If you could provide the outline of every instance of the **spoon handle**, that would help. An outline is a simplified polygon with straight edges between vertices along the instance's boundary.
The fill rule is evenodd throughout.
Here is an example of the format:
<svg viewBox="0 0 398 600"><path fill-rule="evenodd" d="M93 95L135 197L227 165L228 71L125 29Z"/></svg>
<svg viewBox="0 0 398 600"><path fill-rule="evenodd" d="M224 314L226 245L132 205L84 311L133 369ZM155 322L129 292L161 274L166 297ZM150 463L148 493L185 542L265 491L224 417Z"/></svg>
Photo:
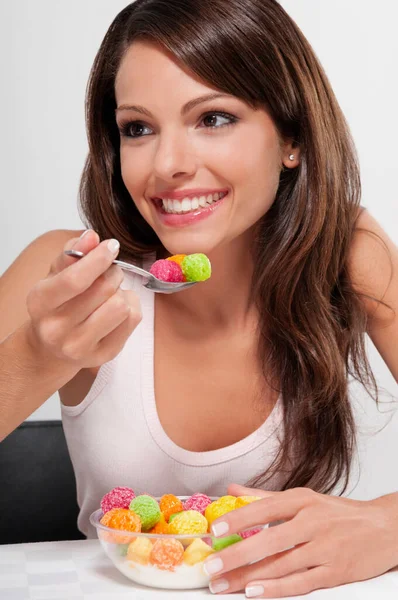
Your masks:
<svg viewBox="0 0 398 600"><path fill-rule="evenodd" d="M112 263L117 265L121 268L125 270L131 271L141 276L148 278L153 278L152 274L147 271L129 263L128 263L115 259Z"/></svg>
<svg viewBox="0 0 398 600"><path fill-rule="evenodd" d="M147 271L129 263L127 263L116 259L111 262L117 265L121 268L125 270L131 271L147 279L152 279L153 275ZM74 250L66 250L64 253L67 255L72 256L76 258L81 258L85 256L82 252Z"/></svg>

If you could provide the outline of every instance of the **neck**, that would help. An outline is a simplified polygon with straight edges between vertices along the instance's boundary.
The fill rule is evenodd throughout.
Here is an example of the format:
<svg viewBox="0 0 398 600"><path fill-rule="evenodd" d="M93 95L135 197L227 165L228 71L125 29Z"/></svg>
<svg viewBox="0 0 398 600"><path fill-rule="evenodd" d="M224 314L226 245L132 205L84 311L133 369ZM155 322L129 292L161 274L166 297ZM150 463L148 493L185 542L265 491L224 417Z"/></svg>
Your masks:
<svg viewBox="0 0 398 600"><path fill-rule="evenodd" d="M186 291L156 299L166 304L168 309L172 311L185 321L186 318L192 319L196 325L219 328L237 327L246 324L255 312L250 300L253 269L253 261L251 251L251 239L246 235L234 240L230 243L218 248L212 254L208 254L212 267L212 274L209 280L199 283Z"/></svg>

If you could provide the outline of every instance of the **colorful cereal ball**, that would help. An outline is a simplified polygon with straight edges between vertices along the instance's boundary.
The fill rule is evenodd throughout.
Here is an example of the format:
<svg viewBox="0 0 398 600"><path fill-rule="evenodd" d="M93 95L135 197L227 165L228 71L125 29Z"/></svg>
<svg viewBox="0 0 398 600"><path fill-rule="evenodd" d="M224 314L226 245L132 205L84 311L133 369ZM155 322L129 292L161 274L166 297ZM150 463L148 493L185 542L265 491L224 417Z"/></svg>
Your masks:
<svg viewBox="0 0 398 600"><path fill-rule="evenodd" d="M236 498L235 507L235 509L245 506L255 501L263 499L261 497L251 496L241 496Z"/></svg>
<svg viewBox="0 0 398 600"><path fill-rule="evenodd" d="M149 496L144 495L140 495L133 499L130 505L130 510L134 511L141 519L142 531L146 532L150 529L155 526L158 521L159 521L161 516L161 512L157 501Z"/></svg>
<svg viewBox="0 0 398 600"><path fill-rule="evenodd" d="M114 487L111 491L104 495L102 499L100 504L103 514L105 514L114 508L123 508L128 509L131 501L135 498L135 494L133 490L127 487Z"/></svg>
<svg viewBox="0 0 398 600"><path fill-rule="evenodd" d="M184 511L175 517L169 525L169 533L174 535L195 534L202 534L207 533L208 524L206 519L200 512L193 510Z"/></svg>
<svg viewBox="0 0 398 600"><path fill-rule="evenodd" d="M179 255L174 255L170 257L169 256L166 260L174 262L178 264L181 268L182 262L186 256L185 254L177 254ZM183 280L183 282L186 282L187 280L185 276L183 275L182 274Z"/></svg>
<svg viewBox="0 0 398 600"><path fill-rule="evenodd" d="M114 529L131 532L141 532L141 522L139 516L134 512L128 509L114 508L109 511L101 518L100 523L103 525ZM132 540L131 536L125 536L108 532L101 531L101 538L106 541L113 543L124 544L131 542Z"/></svg>
<svg viewBox="0 0 398 600"><path fill-rule="evenodd" d="M183 511L184 509L183 503L175 495L171 494L166 494L161 497L159 504L160 509L163 514L166 521L169 521L171 515L175 513Z"/></svg>
<svg viewBox="0 0 398 600"><path fill-rule="evenodd" d="M213 521L225 514L235 509L236 497L227 495L221 497L217 500L208 505L205 511L205 516L210 527Z"/></svg>
<svg viewBox="0 0 398 600"><path fill-rule="evenodd" d="M167 258L166 260L172 261L175 262L181 266L182 262L186 256L186 254L177 254L179 255L174 255Z"/></svg>
<svg viewBox="0 0 398 600"><path fill-rule="evenodd" d="M164 570L174 571L175 566L182 564L184 553L184 548L180 541L173 538L169 539L163 538L165 539L158 539L153 546L149 558L149 562L153 565L157 566L159 569Z"/></svg>
<svg viewBox="0 0 398 600"><path fill-rule="evenodd" d="M208 258L205 254L199 253L188 255L183 259L181 264L182 272L183 274L189 282L204 281L211 277L211 264Z"/></svg>
<svg viewBox="0 0 398 600"><path fill-rule="evenodd" d="M195 538L185 550L183 559L185 563L191 566L198 563L203 561L211 554L215 552L215 550L207 544L200 538Z"/></svg>
<svg viewBox="0 0 398 600"><path fill-rule="evenodd" d="M169 523L170 524L174 518L178 515L180 515L183 511L175 513L174 512L171 516L170 514Z"/></svg>
<svg viewBox="0 0 398 600"><path fill-rule="evenodd" d="M156 524L156 525L149 530L148 533L155 534L167 534L169 533L168 528L168 524L166 520L165 519L163 514L162 513L160 519Z"/></svg>
<svg viewBox="0 0 398 600"><path fill-rule="evenodd" d="M133 542L129 544L127 551L127 559L140 564L145 565L149 564L149 558L153 547L153 543L149 538L143 537L137 537Z"/></svg>
<svg viewBox="0 0 398 600"><path fill-rule="evenodd" d="M246 539L264 530L262 529L264 528L255 528L247 530L238 533L244 539Z"/></svg>
<svg viewBox="0 0 398 600"><path fill-rule="evenodd" d="M150 273L158 279L162 281L178 283L183 281L184 279L181 267L176 262L160 259L153 264L150 269Z"/></svg>
<svg viewBox="0 0 398 600"><path fill-rule="evenodd" d="M184 510L195 510L199 512L204 515L206 509L208 505L212 503L212 501L207 495L200 493L195 493L184 502Z"/></svg>
<svg viewBox="0 0 398 600"><path fill-rule="evenodd" d="M214 537L212 538L213 548L215 551L219 551L242 540L241 536L237 534L231 534L233 535L223 537L221 538L216 538Z"/></svg>

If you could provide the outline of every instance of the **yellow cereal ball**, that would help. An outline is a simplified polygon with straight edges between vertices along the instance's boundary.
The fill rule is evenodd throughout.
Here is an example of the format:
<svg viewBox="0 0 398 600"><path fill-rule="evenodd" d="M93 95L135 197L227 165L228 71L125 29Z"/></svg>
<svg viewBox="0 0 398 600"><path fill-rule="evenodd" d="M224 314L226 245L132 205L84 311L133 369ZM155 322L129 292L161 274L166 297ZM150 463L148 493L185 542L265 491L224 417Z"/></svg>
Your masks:
<svg viewBox="0 0 398 600"><path fill-rule="evenodd" d="M137 537L133 542L129 544L127 552L127 559L136 562L146 566L149 562L149 558L153 545L152 541L148 538L142 537Z"/></svg>
<svg viewBox="0 0 398 600"><path fill-rule="evenodd" d="M203 561L211 554L215 552L213 548L207 544L200 538L195 538L192 542L185 550L183 559L184 563L185 563L191 566L198 563Z"/></svg>
<svg viewBox="0 0 398 600"><path fill-rule="evenodd" d="M225 514L235 509L236 500L236 496L230 496L226 495L221 497L217 500L208 505L205 510L205 516L208 522L209 528L213 521Z"/></svg>
<svg viewBox="0 0 398 600"><path fill-rule="evenodd" d="M179 535L184 534L202 534L207 533L208 524L206 519L200 512L193 510L189 510L180 513L170 522L168 528L169 534Z"/></svg>
<svg viewBox="0 0 398 600"><path fill-rule="evenodd" d="M255 501L263 499L261 497L251 496L241 496L236 498L235 507L235 509L245 506Z"/></svg>

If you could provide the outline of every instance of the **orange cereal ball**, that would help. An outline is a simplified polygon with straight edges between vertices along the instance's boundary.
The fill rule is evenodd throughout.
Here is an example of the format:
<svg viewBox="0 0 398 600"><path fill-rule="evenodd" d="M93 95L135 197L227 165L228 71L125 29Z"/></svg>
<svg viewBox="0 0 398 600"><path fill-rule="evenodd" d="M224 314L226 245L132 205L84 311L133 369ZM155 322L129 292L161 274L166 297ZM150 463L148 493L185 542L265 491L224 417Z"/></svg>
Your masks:
<svg viewBox="0 0 398 600"><path fill-rule="evenodd" d="M175 495L171 494L167 494L162 496L159 502L160 509L163 514L166 521L169 521L170 516L175 513L180 512L184 510L183 504L180 499L178 499Z"/></svg>
<svg viewBox="0 0 398 600"><path fill-rule="evenodd" d="M236 497L227 495L221 497L207 506L205 512L205 516L210 527L213 521L225 514L235 509Z"/></svg>
<svg viewBox="0 0 398 600"><path fill-rule="evenodd" d="M149 564L149 557L153 547L153 543L149 538L143 537L137 537L133 542L129 544L127 551L127 559L140 564L145 565Z"/></svg>
<svg viewBox="0 0 398 600"><path fill-rule="evenodd" d="M137 532L141 532L141 522L139 516L135 512L128 509L120 508L114 508L109 511L101 518L100 523L108 527L125 531Z"/></svg>
<svg viewBox="0 0 398 600"><path fill-rule="evenodd" d="M182 262L186 256L185 254L177 254L179 255L174 255L170 257L169 256L166 260L177 263L181 268L181 266ZM184 274L182 274L182 278L183 282L186 282L187 280Z"/></svg>
<svg viewBox="0 0 398 600"><path fill-rule="evenodd" d="M119 530L133 532L141 532L141 521L138 515L129 509L119 508L114 508L109 511L101 518L100 523L107 527ZM131 542L131 536L112 535L107 532L101 532L104 533L108 533L108 535L103 535L102 539L110 542L123 544Z"/></svg>
<svg viewBox="0 0 398 600"><path fill-rule="evenodd" d="M167 534L169 533L168 528L168 524L165 519L165 518L162 512L160 519L156 525L150 529L148 533L155 534Z"/></svg>
<svg viewBox="0 0 398 600"><path fill-rule="evenodd" d="M149 560L151 564L158 567L159 569L164 570L174 571L175 566L182 564L184 553L184 548L180 541L173 538L169 539L163 538L165 539L158 539L153 546L150 555Z"/></svg>
<svg viewBox="0 0 398 600"><path fill-rule="evenodd" d="M245 506L255 501L263 499L261 497L251 496L241 496L236 498L235 507L235 509Z"/></svg>
<svg viewBox="0 0 398 600"><path fill-rule="evenodd" d="M182 261L183 261L186 256L186 254L178 254L169 257L165 260L167 260L175 262L181 266Z"/></svg>
<svg viewBox="0 0 398 600"><path fill-rule="evenodd" d="M199 512L194 510L187 510L189 511L184 511L177 515L169 524L169 533L174 535L193 534L202 534L207 533L208 525L206 518Z"/></svg>

